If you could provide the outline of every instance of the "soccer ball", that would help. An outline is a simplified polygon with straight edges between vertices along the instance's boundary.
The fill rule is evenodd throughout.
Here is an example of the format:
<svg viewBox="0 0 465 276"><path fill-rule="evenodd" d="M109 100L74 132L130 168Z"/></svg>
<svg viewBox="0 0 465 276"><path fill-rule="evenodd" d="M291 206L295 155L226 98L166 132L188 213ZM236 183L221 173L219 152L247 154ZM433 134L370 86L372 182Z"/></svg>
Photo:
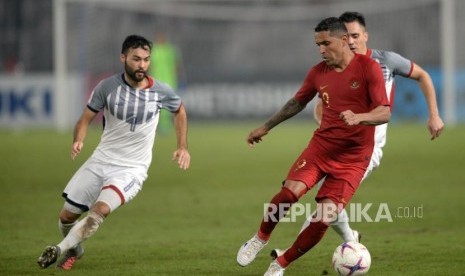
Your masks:
<svg viewBox="0 0 465 276"><path fill-rule="evenodd" d="M370 254L368 250L363 244L354 242L345 242L338 246L334 252L333 256L332 261L333 266L338 275L365 275L368 271L370 267L371 263L371 258Z"/></svg>

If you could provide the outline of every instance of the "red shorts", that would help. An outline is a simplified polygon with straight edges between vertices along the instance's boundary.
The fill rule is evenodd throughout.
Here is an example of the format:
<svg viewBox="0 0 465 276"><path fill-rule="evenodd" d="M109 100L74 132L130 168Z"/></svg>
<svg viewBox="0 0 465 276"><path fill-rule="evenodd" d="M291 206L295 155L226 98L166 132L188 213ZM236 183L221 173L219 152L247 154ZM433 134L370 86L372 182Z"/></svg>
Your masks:
<svg viewBox="0 0 465 276"><path fill-rule="evenodd" d="M302 181L307 186L309 190L319 182L322 178L326 177L323 184L319 190L315 198L317 202L324 198L330 199L337 204L339 203L345 206L351 199L362 180L365 172L369 164L369 160L367 161L363 158L357 162L340 162L331 157L326 150L311 144L302 152L289 171L286 180Z"/></svg>

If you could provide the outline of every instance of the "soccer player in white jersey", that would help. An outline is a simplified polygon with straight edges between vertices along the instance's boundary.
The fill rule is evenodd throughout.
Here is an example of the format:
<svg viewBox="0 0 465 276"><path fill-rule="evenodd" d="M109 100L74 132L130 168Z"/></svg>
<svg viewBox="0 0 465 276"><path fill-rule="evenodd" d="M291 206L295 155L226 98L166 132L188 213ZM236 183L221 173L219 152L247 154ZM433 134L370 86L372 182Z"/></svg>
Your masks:
<svg viewBox="0 0 465 276"><path fill-rule="evenodd" d="M429 74L417 64L394 52L381 50L371 49L367 47L368 35L364 16L357 12L345 12L339 18L344 22L349 33L349 46L351 50L359 54L368 55L379 63L383 71L388 99L392 101L394 94L394 79L396 75L416 80L424 95L428 108L429 114L429 118L427 122L427 128L432 140L438 137L443 130L444 125L442 120L439 115L434 85ZM386 142L386 133L388 124L385 124L376 126L375 135L375 146L371 160L364 177L364 179L374 170L380 165L381 160L383 153L382 149ZM338 215L338 219L331 224L332 227L345 242L352 241L359 242L360 236L357 230L352 230L349 224L347 212L344 210ZM321 100L319 100L315 106L314 113L315 120L319 125L322 115ZM284 251L275 248L270 254L274 259ZM301 231L308 227L311 220L311 216L309 216L302 227Z"/></svg>
<svg viewBox="0 0 465 276"><path fill-rule="evenodd" d="M177 139L177 148L172 155L182 170L188 169L190 162L190 155L187 148L187 115L180 98L169 86L147 75L150 64L152 43L143 37L136 35L129 35L123 43L120 60L124 66L124 71L103 80L95 87L83 112L75 126L71 154L73 161L82 150L88 127L101 110L104 116L104 128L100 142L90 158L85 162L70 180L63 193L65 202L59 216L59 230L65 238L56 245L47 246L38 260L39 267L45 268L56 262L60 254L65 256L58 262L57 267L67 270L71 269L76 260L80 258L84 252L81 243L93 235L103 223L104 219L119 207L133 199L143 187L152 158L152 150L161 107L173 113ZM84 212L89 212L81 221L77 220Z"/></svg>

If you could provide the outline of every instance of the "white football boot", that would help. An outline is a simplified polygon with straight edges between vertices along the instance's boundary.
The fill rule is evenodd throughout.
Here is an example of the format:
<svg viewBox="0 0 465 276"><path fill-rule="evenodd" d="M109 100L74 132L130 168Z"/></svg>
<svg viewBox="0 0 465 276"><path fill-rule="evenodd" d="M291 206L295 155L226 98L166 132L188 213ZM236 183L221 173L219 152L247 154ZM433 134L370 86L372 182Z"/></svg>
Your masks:
<svg viewBox="0 0 465 276"><path fill-rule="evenodd" d="M264 275L265 276L283 276L285 268L281 267L277 262L278 261L273 261L270 265L268 269Z"/></svg>
<svg viewBox="0 0 465 276"><path fill-rule="evenodd" d="M266 246L267 242L264 242L259 239L254 235L251 239L246 242L239 250L237 254L237 260L238 264L242 266L246 266L250 264L255 258L258 253Z"/></svg>

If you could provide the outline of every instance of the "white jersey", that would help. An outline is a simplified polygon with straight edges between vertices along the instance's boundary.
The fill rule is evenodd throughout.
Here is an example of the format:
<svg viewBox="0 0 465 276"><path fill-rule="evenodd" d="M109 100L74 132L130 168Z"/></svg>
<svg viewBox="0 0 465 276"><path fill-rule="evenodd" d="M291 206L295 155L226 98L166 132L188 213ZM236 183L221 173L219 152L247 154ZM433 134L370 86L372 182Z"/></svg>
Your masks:
<svg viewBox="0 0 465 276"><path fill-rule="evenodd" d="M161 108L167 109L168 111L175 112L179 109L181 102L180 98L168 85L148 77L149 83L148 87L144 89L139 89L133 88L126 83L124 79L124 74L117 74L101 81L93 91L88 102L87 107L96 113L103 110L104 118L104 128L100 143L93 153L92 158L110 164L128 167L139 167L147 171L152 159L152 150L155 139L156 128L159 120L159 113Z"/></svg>
<svg viewBox="0 0 465 276"><path fill-rule="evenodd" d="M394 94L394 76L399 75L405 77L409 77L413 69L413 62L407 59L396 53L388 51L372 49L368 49L367 54L369 56L380 64L384 77L387 96L392 108L393 104ZM380 160L382 156L382 149L386 143L386 136L388 123L376 126L375 131L375 148L378 152L376 159L379 160L372 160L376 163L375 166L376 168L379 164Z"/></svg>

